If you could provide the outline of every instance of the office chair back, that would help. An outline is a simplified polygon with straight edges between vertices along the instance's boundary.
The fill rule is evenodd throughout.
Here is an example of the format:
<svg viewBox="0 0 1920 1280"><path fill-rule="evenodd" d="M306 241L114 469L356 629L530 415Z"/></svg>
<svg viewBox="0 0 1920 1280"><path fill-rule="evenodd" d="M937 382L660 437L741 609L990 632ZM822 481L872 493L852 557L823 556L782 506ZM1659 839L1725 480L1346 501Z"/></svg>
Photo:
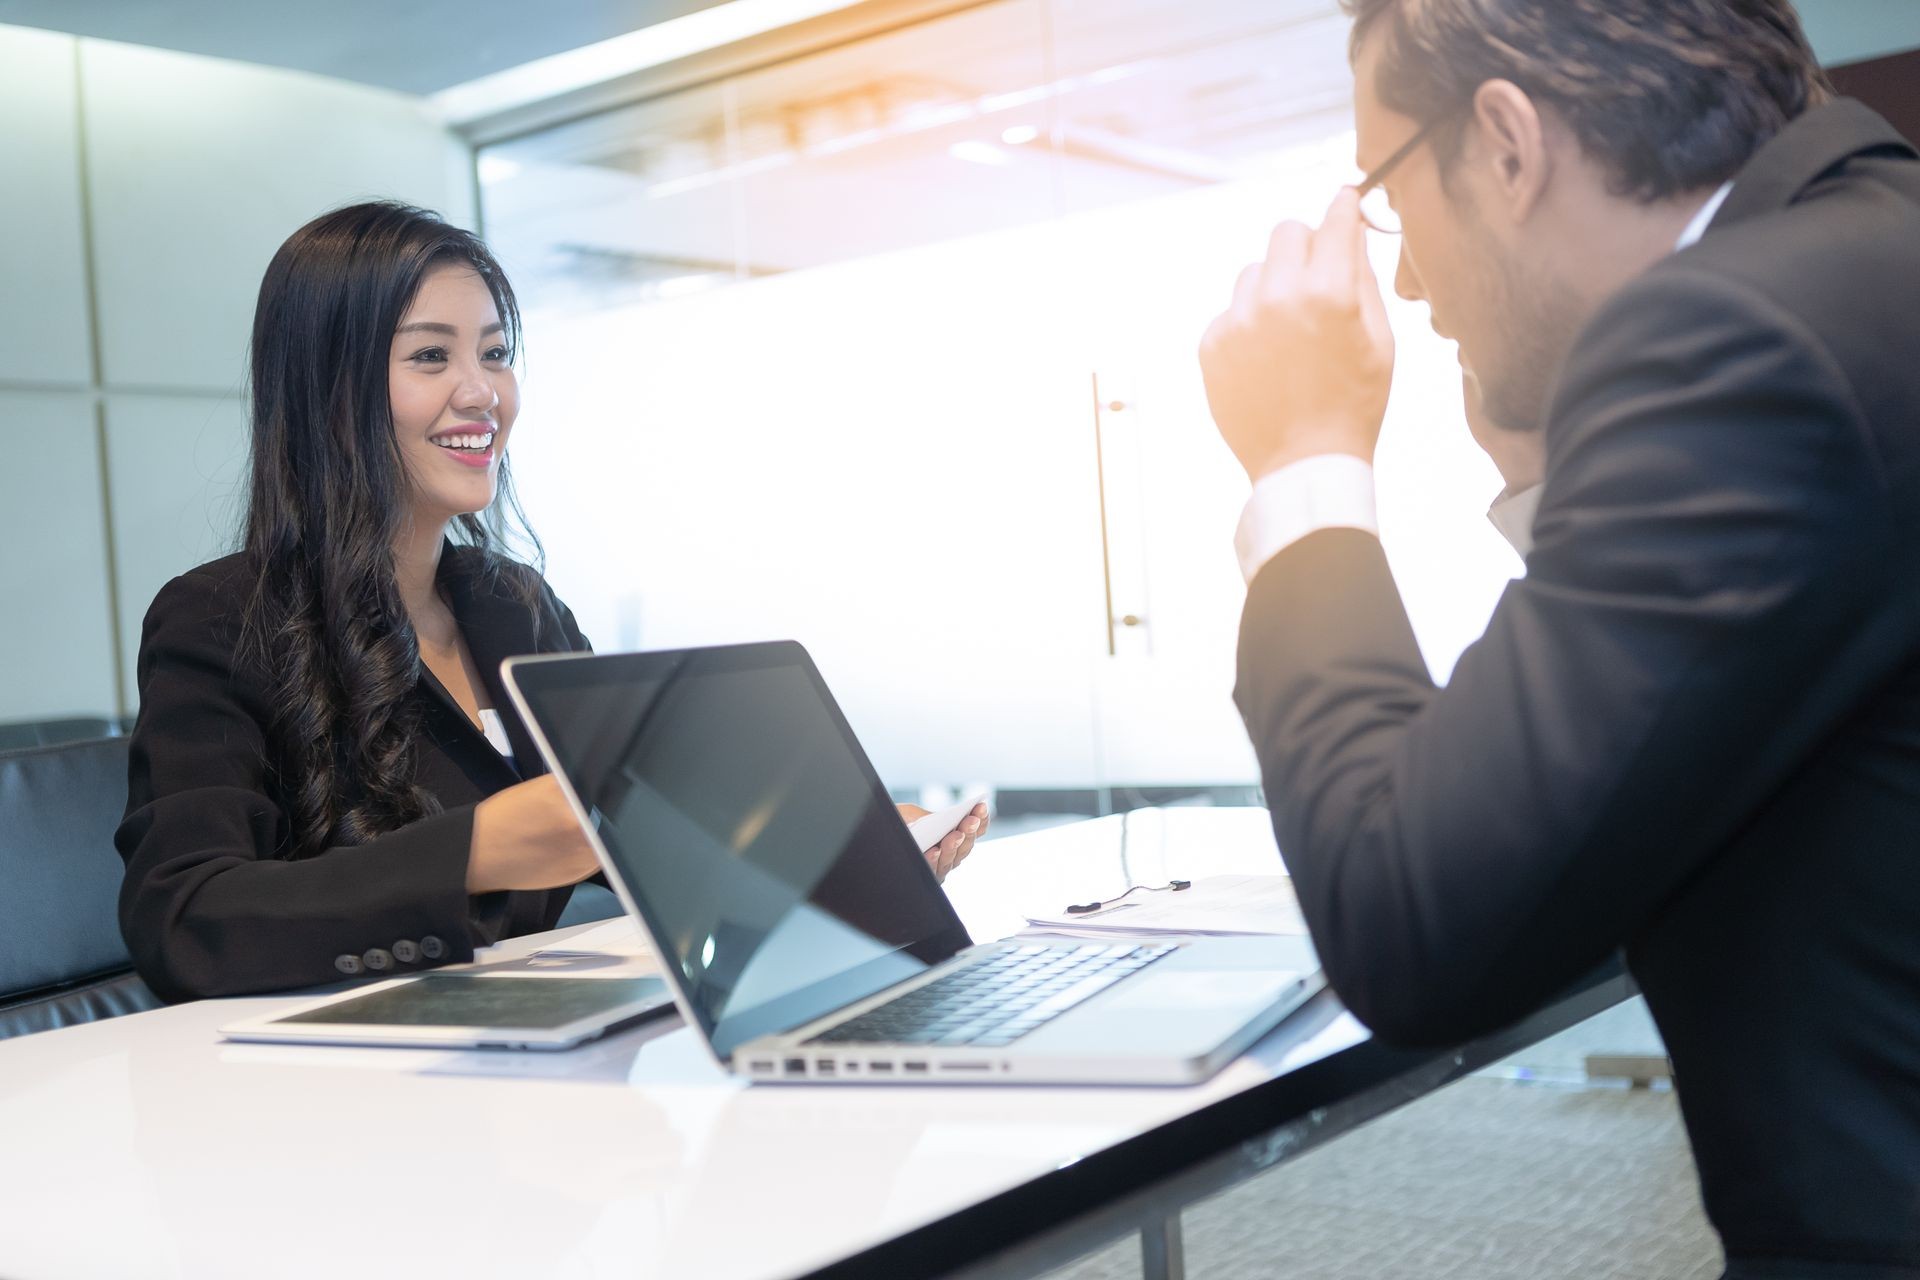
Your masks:
<svg viewBox="0 0 1920 1280"><path fill-rule="evenodd" d="M122 724L116 719L100 716L83 716L44 720L0 723L0 752L4 752L119 735Z"/></svg>
<svg viewBox="0 0 1920 1280"><path fill-rule="evenodd" d="M110 738L0 753L0 1039L156 1007L161 1003L134 974L118 925L117 899L124 869L112 840L126 803L128 755L126 738Z"/></svg>

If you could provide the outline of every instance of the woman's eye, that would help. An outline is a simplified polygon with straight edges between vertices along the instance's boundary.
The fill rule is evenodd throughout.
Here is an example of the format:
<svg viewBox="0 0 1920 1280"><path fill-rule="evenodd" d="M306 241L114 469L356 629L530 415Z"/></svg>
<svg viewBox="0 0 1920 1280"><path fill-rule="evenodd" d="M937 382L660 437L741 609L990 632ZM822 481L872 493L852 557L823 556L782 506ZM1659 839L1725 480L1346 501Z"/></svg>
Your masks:
<svg viewBox="0 0 1920 1280"><path fill-rule="evenodd" d="M444 362L446 357L444 349L439 348L429 348L416 353L411 358L416 361L432 362Z"/></svg>
<svg viewBox="0 0 1920 1280"><path fill-rule="evenodd" d="M492 362L506 362L509 358L509 354L505 346L497 346L490 349L485 355L485 359Z"/></svg>

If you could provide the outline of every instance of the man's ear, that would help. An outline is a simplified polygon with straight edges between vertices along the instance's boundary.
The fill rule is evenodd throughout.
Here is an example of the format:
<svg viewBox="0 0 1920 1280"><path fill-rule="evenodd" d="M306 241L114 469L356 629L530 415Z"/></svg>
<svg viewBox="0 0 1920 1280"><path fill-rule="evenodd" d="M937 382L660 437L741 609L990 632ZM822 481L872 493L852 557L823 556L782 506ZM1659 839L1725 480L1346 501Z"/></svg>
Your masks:
<svg viewBox="0 0 1920 1280"><path fill-rule="evenodd" d="M1481 143L1474 161L1482 168L1480 176L1496 205L1515 225L1526 221L1543 194L1551 176L1553 164L1543 117L1531 98L1511 81L1494 80L1483 83L1474 94L1473 107Z"/></svg>

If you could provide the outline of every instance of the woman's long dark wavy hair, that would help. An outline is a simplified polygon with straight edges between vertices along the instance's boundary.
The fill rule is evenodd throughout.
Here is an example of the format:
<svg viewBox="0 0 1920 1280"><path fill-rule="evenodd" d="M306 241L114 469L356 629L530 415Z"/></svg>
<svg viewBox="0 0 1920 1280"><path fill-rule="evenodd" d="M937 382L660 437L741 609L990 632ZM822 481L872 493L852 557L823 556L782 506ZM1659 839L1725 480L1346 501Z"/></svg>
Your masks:
<svg viewBox="0 0 1920 1280"><path fill-rule="evenodd" d="M293 234L274 255L260 287L251 343L251 480L243 548L256 583L239 622L243 655L269 674L269 768L291 816L291 858L312 856L336 844L358 844L438 811L436 800L414 781L420 715L409 699L421 669L417 639L396 583L394 546L411 515L409 483L391 413L388 385L391 339L429 270L446 263L469 267L483 279L499 311L507 350L518 357L520 318L514 294L498 263L479 238L430 212L395 202L373 202L327 212ZM484 573L507 580L537 616L537 574L502 572L509 516L538 565L540 552L515 498L503 456L496 500L484 513L460 516L449 531L454 540L479 549Z"/></svg>

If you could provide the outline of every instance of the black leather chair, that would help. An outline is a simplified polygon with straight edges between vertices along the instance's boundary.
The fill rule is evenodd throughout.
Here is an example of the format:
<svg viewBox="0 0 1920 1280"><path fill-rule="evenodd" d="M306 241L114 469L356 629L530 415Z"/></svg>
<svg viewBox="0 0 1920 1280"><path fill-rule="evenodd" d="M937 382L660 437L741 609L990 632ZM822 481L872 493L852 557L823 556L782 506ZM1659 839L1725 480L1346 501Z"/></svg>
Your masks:
<svg viewBox="0 0 1920 1280"><path fill-rule="evenodd" d="M78 716L59 719L0 723L0 753L118 735L123 732L120 720L102 716Z"/></svg>
<svg viewBox="0 0 1920 1280"><path fill-rule="evenodd" d="M124 867L111 841L126 802L128 751L126 738L110 738L0 753L0 1039L158 1007L160 1002L134 974L117 922L117 898Z"/></svg>

